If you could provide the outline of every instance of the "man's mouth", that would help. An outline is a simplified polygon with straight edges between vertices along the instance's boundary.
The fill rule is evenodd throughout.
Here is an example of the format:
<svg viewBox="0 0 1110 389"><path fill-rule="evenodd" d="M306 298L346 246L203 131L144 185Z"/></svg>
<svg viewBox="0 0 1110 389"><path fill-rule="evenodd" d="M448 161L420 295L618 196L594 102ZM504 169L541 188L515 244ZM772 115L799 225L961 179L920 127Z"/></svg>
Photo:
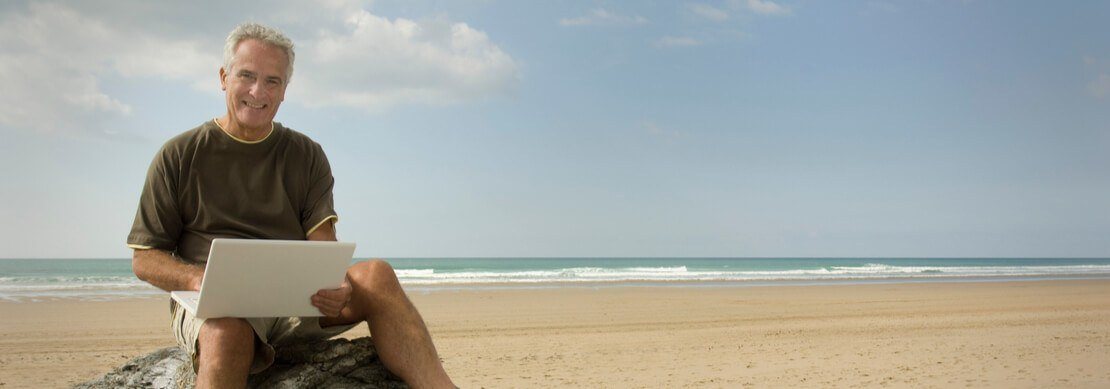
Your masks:
<svg viewBox="0 0 1110 389"><path fill-rule="evenodd" d="M253 104L249 102L245 101L242 101L243 104L250 108L255 109L262 109L266 107L266 104Z"/></svg>

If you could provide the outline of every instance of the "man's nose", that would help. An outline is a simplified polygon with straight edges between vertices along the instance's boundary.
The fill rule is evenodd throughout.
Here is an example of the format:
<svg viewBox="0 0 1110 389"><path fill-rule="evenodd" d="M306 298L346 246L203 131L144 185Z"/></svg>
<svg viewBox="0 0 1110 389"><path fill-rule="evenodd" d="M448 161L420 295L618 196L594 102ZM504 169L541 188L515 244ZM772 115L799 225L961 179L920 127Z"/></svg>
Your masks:
<svg viewBox="0 0 1110 389"><path fill-rule="evenodd" d="M257 97L264 97L268 95L268 91L266 88L263 80L258 80L250 85L249 91L252 96Z"/></svg>

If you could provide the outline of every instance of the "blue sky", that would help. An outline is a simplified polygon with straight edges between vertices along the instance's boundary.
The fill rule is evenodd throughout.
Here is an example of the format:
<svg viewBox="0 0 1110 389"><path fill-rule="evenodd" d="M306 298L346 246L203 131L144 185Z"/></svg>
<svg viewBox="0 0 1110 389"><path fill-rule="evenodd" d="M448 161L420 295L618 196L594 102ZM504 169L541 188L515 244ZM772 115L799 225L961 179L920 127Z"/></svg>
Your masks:
<svg viewBox="0 0 1110 389"><path fill-rule="evenodd" d="M286 30L298 46L296 70L277 120L314 138L325 147L334 169L340 239L359 243L358 256L818 256L829 257L938 256L1110 256L1110 24L1110 3L999 1L480 1L334 1L322 2L164 3L140 1L6 2L0 6L0 188L0 257L128 257L124 241L132 221L146 168L162 141L225 112L217 81L223 39L235 24L250 19Z"/></svg>

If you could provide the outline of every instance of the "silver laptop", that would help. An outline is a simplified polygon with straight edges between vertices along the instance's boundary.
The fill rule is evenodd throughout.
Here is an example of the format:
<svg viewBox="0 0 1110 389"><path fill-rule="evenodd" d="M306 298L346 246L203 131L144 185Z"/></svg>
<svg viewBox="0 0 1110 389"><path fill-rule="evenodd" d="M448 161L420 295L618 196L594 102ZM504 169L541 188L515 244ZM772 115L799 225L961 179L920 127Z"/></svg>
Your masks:
<svg viewBox="0 0 1110 389"><path fill-rule="evenodd" d="M247 317L322 316L318 308L311 305L310 297L321 289L332 289L340 286L351 263L356 244L345 242L269 240L257 239L213 239L200 291L172 291L171 297L198 318Z"/></svg>

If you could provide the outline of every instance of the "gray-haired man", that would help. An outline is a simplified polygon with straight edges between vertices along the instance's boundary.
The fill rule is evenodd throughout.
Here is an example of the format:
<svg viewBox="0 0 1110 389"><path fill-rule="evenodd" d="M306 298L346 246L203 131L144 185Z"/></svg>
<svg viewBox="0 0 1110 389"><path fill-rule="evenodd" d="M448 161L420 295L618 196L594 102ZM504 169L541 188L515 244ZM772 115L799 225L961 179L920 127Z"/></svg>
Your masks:
<svg viewBox="0 0 1110 389"><path fill-rule="evenodd" d="M224 66L219 69L220 83L226 94L227 113L167 141L150 166L128 245L134 249L133 270L137 277L165 290L199 290L211 239L222 238L336 240L332 187L334 182L326 156L319 145L307 137L273 121L293 72L293 43L276 29L249 23L238 26L227 38ZM337 290L321 290L310 298L325 317L242 319L238 318L198 319L174 305L173 330L180 345L192 355L198 387L244 387L248 374L266 369L273 361L273 345L309 338L332 337L364 321L370 326L376 348L386 366L413 387L455 387L444 370L422 318L403 291L392 268L383 261L360 262L348 269L346 282Z"/></svg>

